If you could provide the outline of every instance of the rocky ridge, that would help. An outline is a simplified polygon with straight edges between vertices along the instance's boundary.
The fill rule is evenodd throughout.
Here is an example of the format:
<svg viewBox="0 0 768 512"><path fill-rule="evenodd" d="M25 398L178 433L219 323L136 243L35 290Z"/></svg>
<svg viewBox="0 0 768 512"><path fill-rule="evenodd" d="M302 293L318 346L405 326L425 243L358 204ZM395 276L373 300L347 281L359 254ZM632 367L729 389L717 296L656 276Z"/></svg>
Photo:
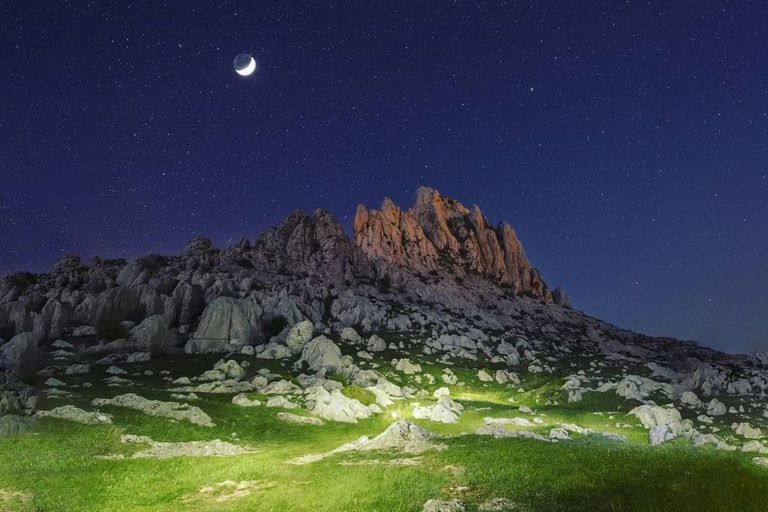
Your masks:
<svg viewBox="0 0 768 512"><path fill-rule="evenodd" d="M482 381L515 382L517 367L533 373L552 373L555 362L588 356L594 365L567 378L568 400L577 401L588 391L610 392L646 404L662 396L698 409L703 415L721 413L716 396L764 396L768 387L765 358L727 355L678 340L650 337L617 328L567 306L563 290L551 292L528 260L511 226L492 226L476 206L470 209L430 189L420 188L413 206L405 212L386 199L380 211L358 208L352 241L330 214L319 210L310 215L296 212L251 243L248 239L221 250L202 237L194 240L177 256L148 255L131 261L94 259L86 263L76 256L66 256L46 274L17 273L0 280L0 383L0 415L34 415L36 396L24 381L36 374L50 377L52 395L69 393L57 384L58 366L39 370L46 364L64 365L68 373L88 373L82 359L115 367L110 383L127 385L115 364L147 361L153 353L239 353L265 359L289 359L310 376L301 383L307 394L307 406L321 418L336 421L351 421L377 413L390 398L409 391L389 388L378 372L364 369L340 351L334 340L354 349L363 361L384 350L402 351L407 345L389 344L376 333L396 333L406 338L409 351L438 357L447 364L459 360L505 366L490 373L478 368ZM268 387L262 376L245 383L239 370L224 364L196 382L179 383L176 393L240 393ZM322 380L325 373L339 372L377 396L377 406L362 408ZM434 419L454 421L462 412L449 397L435 397L440 402L418 413ZM594 361L604 361L615 367L647 365L647 375L622 374L619 378L606 378ZM418 372L418 363L401 358L392 363L398 371ZM288 398L273 395L266 406L299 407ZM451 386L456 377L447 366L441 379ZM675 427L655 435L663 437L688 430Z"/></svg>

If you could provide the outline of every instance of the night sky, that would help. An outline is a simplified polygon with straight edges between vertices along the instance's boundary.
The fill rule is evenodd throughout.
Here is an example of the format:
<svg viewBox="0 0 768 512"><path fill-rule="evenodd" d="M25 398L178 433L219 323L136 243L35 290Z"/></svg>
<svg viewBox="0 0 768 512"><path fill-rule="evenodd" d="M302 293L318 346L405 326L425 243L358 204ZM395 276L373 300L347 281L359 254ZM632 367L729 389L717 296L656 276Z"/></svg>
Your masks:
<svg viewBox="0 0 768 512"><path fill-rule="evenodd" d="M193 235L207 235L221 246L244 235L252 239L295 209L325 208L335 214L349 231L357 202L376 208L384 196L408 206L418 185L429 185L467 204L477 203L492 221L508 220L517 230L529 256L551 286L563 284L578 309L641 332L679 336L733 352L768 348L768 6L765 2L444 2L316 2L218 1L214 2L46 1L0 2L0 271L46 271L62 253L130 258L148 252L177 253ZM233 72L232 61L238 53L252 53L258 64L257 73L244 79Z"/></svg>

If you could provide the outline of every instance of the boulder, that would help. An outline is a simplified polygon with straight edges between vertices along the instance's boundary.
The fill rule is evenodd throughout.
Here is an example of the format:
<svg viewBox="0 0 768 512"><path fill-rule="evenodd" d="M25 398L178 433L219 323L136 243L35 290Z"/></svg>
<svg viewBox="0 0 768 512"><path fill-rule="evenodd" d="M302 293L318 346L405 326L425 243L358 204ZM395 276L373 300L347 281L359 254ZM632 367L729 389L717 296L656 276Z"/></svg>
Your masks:
<svg viewBox="0 0 768 512"><path fill-rule="evenodd" d="M311 321L305 320L292 326L287 335L285 343L291 354L298 355L303 349L304 345L311 340L314 331L314 327Z"/></svg>
<svg viewBox="0 0 768 512"><path fill-rule="evenodd" d="M90 364L73 364L67 367L65 371L65 375L75 375L86 374L90 372Z"/></svg>
<svg viewBox="0 0 768 512"><path fill-rule="evenodd" d="M262 405L262 402L258 400L253 400L248 398L246 394L242 393L233 397L231 402L235 405L246 407L253 407Z"/></svg>
<svg viewBox="0 0 768 512"><path fill-rule="evenodd" d="M491 376L488 372L483 369L479 369L481 370L478 370L477 375L478 379L482 382L490 382L494 381L494 377Z"/></svg>
<svg viewBox="0 0 768 512"><path fill-rule="evenodd" d="M400 359L393 359L392 364L396 370L402 372L407 375L412 375L418 373L422 371L420 364L414 363L409 359L405 358Z"/></svg>
<svg viewBox="0 0 768 512"><path fill-rule="evenodd" d="M362 338L353 327L345 327L341 332L340 337L341 341L354 345L358 345L362 344Z"/></svg>
<svg viewBox="0 0 768 512"><path fill-rule="evenodd" d="M463 409L462 405L454 401L449 396L444 396L438 399L435 405L426 407L418 406L414 408L413 417L419 419L425 419L436 422L447 423L456 423Z"/></svg>
<svg viewBox="0 0 768 512"><path fill-rule="evenodd" d="M178 331L170 329L170 324L168 318L163 315L151 315L146 318L131 330L131 339L148 350L153 351L168 347L176 347L180 346L181 340Z"/></svg>
<svg viewBox="0 0 768 512"><path fill-rule="evenodd" d="M642 405L631 410L629 414L637 417L643 426L649 430L651 444L658 444L672 439L678 436L683 431L682 418L680 413L677 409L650 405Z"/></svg>
<svg viewBox="0 0 768 512"><path fill-rule="evenodd" d="M707 415L712 416L721 416L726 414L727 410L726 406L722 402L715 398L712 398L707 406Z"/></svg>
<svg viewBox="0 0 768 512"><path fill-rule="evenodd" d="M0 374L5 373L10 374L12 378L30 378L41 365L42 354L38 347L38 336L30 332L23 332L15 336L9 341L0 347Z"/></svg>
<svg viewBox="0 0 768 512"><path fill-rule="evenodd" d="M699 408L702 404L701 400L698 397L693 391L685 391L681 396L680 400L681 404L690 408Z"/></svg>
<svg viewBox="0 0 768 512"><path fill-rule="evenodd" d="M384 351L387 347L386 341L374 333L369 339L366 345L366 350L369 352L379 352Z"/></svg>
<svg viewBox="0 0 768 512"><path fill-rule="evenodd" d="M175 402L166 402L154 400L150 400L134 394L119 395L111 399L94 399L91 403L95 406L110 406L123 407L139 411L150 416L167 418L178 421L187 421L193 424L206 427L213 427L215 426L210 417L199 408Z"/></svg>
<svg viewBox="0 0 768 512"><path fill-rule="evenodd" d="M244 368L235 360L219 360L214 366L214 370L222 373L226 379L241 380L245 378L246 372Z"/></svg>
<svg viewBox="0 0 768 512"><path fill-rule="evenodd" d="M15 436L23 433L27 431L33 426L34 420L33 418L19 416L12 414L0 415L0 438Z"/></svg>
<svg viewBox="0 0 768 512"><path fill-rule="evenodd" d="M275 408L294 409L301 408L298 404L294 403L282 396L275 396L268 399L266 403L267 407Z"/></svg>
<svg viewBox="0 0 768 512"><path fill-rule="evenodd" d="M301 357L298 362L300 365L304 364L309 371L318 372L323 371L330 373L337 371L342 368L341 351L339 347L331 340L323 335L321 335L307 343L302 350Z"/></svg>
<svg viewBox="0 0 768 512"><path fill-rule="evenodd" d="M753 427L749 422L743 422L738 424L733 424L732 427L736 434L740 435L747 439L760 439L762 436L762 430L758 427Z"/></svg>
<svg viewBox="0 0 768 512"><path fill-rule="evenodd" d="M358 419L368 418L372 416L371 410L356 399L349 398L343 395L341 391L337 389L330 392L321 387L314 387L307 390L306 402L308 408L312 414L321 418L333 421L349 423L356 423Z"/></svg>
<svg viewBox="0 0 768 512"><path fill-rule="evenodd" d="M251 345L259 341L262 335L260 323L261 309L251 300L221 297L214 300L205 308L194 336L185 344L185 352L190 353L204 353L234 351L239 351L244 345Z"/></svg>
<svg viewBox="0 0 768 512"><path fill-rule="evenodd" d="M111 415L97 412L89 412L70 405L66 405L47 411L38 411L35 416L42 418L47 417L61 419L88 425L112 424Z"/></svg>
<svg viewBox="0 0 768 512"><path fill-rule="evenodd" d="M422 510L422 512L465 512L466 509L463 504L456 498L448 500L443 500L431 499L424 503Z"/></svg>

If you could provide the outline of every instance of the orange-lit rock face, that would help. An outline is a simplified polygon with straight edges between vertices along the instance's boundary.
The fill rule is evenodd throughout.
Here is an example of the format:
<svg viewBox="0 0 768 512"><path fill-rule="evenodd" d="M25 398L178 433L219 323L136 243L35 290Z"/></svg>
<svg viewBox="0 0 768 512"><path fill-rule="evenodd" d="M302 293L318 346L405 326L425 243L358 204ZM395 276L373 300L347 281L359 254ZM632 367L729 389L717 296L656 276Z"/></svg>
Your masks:
<svg viewBox="0 0 768 512"><path fill-rule="evenodd" d="M513 229L507 223L492 227L476 205L471 210L456 201L442 196L434 189L422 187L417 190L415 202L408 211L403 211L388 199L384 200L380 210L368 210L362 205L358 206L354 226L354 241L368 257L382 259L390 263L427 272L442 269L459 274L467 273L484 276L502 285L510 286L519 293L526 293L549 300L551 296L537 270L531 266Z"/></svg>

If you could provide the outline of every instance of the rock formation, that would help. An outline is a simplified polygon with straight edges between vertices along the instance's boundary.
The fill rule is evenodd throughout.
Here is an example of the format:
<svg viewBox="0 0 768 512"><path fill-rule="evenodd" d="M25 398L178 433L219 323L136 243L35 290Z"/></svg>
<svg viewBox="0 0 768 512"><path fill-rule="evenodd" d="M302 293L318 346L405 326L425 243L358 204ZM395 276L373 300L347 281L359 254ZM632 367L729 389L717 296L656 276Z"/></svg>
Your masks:
<svg viewBox="0 0 768 512"><path fill-rule="evenodd" d="M403 211L388 199L384 200L380 210L368 210L362 205L358 206L354 224L354 241L369 258L384 260L395 265L426 273L447 270L459 275L472 274L485 277L500 285L510 287L517 292L550 301L552 297L539 273L529 262L513 228L505 223L492 227L477 205L469 209L458 202L444 197L434 189L422 187L417 190L415 202L408 211Z"/></svg>

